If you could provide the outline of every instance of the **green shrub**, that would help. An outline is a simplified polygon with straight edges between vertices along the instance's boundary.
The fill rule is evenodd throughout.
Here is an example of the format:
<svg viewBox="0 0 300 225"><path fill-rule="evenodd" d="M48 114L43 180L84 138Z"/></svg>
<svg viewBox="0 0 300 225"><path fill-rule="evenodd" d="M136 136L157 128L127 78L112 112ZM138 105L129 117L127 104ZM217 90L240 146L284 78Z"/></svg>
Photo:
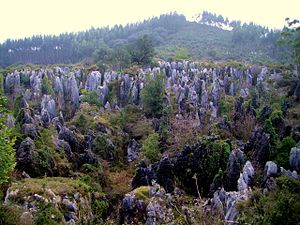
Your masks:
<svg viewBox="0 0 300 225"><path fill-rule="evenodd" d="M176 61L187 60L189 57L189 53L187 48L180 48L176 51L175 55L175 59Z"/></svg>
<svg viewBox="0 0 300 225"><path fill-rule="evenodd" d="M15 143L15 138L12 129L8 129L4 123L5 119L0 117L0 185L8 180L9 176L9 174L14 168L16 163L15 162L15 150L13 147ZM6 111L5 106L5 101L6 101L0 94L0 115Z"/></svg>
<svg viewBox="0 0 300 225"><path fill-rule="evenodd" d="M282 176L276 179L277 183L277 188L274 190L264 195L259 191L253 193L249 200L239 203L237 208L240 213L239 224L260 224L265 225L269 224L276 225L283 225L281 224L289 225L300 224L300 182L289 178L285 176Z"/></svg>
<svg viewBox="0 0 300 225"><path fill-rule="evenodd" d="M20 223L20 221L21 212L19 208L13 205L4 205L0 204L0 225L15 225Z"/></svg>
<svg viewBox="0 0 300 225"><path fill-rule="evenodd" d="M103 224L103 222L105 219L105 218L107 215L109 207L109 203L107 201L103 200L95 200L93 204L92 205L92 209L94 217L93 222L93 224Z"/></svg>
<svg viewBox="0 0 300 225"><path fill-rule="evenodd" d="M146 158L152 163L153 163L159 160L160 156L161 156L159 144L159 135L156 133L151 133L144 142L142 146L142 150Z"/></svg>
<svg viewBox="0 0 300 225"><path fill-rule="evenodd" d="M25 74L21 73L20 76L20 83L26 86L29 86L30 84L30 76L29 76Z"/></svg>
<svg viewBox="0 0 300 225"><path fill-rule="evenodd" d="M37 225L52 225L63 224L63 220L64 220L62 213L50 203L43 203L45 204L41 204L37 213L35 222L36 224Z"/></svg>
<svg viewBox="0 0 300 225"><path fill-rule="evenodd" d="M85 93L81 96L81 100L84 102L86 102L92 105L95 105L99 107L101 106L101 102L98 95L96 91L89 91Z"/></svg>
<svg viewBox="0 0 300 225"><path fill-rule="evenodd" d="M4 78L2 73L0 73L0 94L3 94L4 92Z"/></svg>
<svg viewBox="0 0 300 225"><path fill-rule="evenodd" d="M163 107L163 102L162 100L164 92L164 87L163 76L164 75L160 74L153 77L149 75L146 77L146 81L145 86L142 90L141 93L141 97L143 104L145 113L152 116L157 116L161 114Z"/></svg>
<svg viewBox="0 0 300 225"><path fill-rule="evenodd" d="M265 119L264 130L265 132L269 134L270 134L270 140L271 148L272 148L276 147L278 139L278 136L274 127L270 118L266 120Z"/></svg>
<svg viewBox="0 0 300 225"><path fill-rule="evenodd" d="M81 113L80 114L76 119L74 123L78 129L79 129L81 133L85 133L87 131L88 125L88 121L85 115L86 114Z"/></svg>
<svg viewBox="0 0 300 225"><path fill-rule="evenodd" d="M232 113L234 109L234 98L231 96L225 96L220 100L219 113L221 115L231 116L229 115Z"/></svg>
<svg viewBox="0 0 300 225"><path fill-rule="evenodd" d="M115 146L109 141L105 135L97 135L95 139L95 146L93 146L92 150L99 155L104 159L108 159L112 155L114 150L115 150Z"/></svg>
<svg viewBox="0 0 300 225"><path fill-rule="evenodd" d="M289 159L291 148L292 148L296 146L296 142L291 136L287 136L282 140L280 145L277 149L276 153L274 154L275 162L281 166L285 168L289 168Z"/></svg>
<svg viewBox="0 0 300 225"><path fill-rule="evenodd" d="M48 76L44 76L42 80L42 85L41 90L42 88L42 94L50 95L54 94L54 92L52 87L52 83L49 79Z"/></svg>

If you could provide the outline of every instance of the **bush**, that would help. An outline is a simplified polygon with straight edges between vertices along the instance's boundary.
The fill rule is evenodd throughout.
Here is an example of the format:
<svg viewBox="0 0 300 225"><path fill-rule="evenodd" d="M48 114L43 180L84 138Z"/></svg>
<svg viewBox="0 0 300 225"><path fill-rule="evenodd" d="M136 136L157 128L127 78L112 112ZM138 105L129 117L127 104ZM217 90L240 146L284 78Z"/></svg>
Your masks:
<svg viewBox="0 0 300 225"><path fill-rule="evenodd" d="M95 200L95 201L92 205L92 209L94 217L93 224L102 224L104 220L107 215L109 207L109 203L107 201L101 200Z"/></svg>
<svg viewBox="0 0 300 225"><path fill-rule="evenodd" d="M52 89L52 84L48 77L49 76L44 76L42 80L42 94L50 95L54 94L53 87Z"/></svg>
<svg viewBox="0 0 300 225"><path fill-rule="evenodd" d="M239 203L237 208L241 215L238 220L240 224L266 224L279 225L283 224L288 225L300 224L300 182L289 178L285 176L280 176L282 177L277 178L277 187L275 190L268 193L264 195L259 191L254 192L248 201L243 202Z"/></svg>
<svg viewBox="0 0 300 225"><path fill-rule="evenodd" d="M78 129L79 129L81 133L85 133L87 131L88 125L88 121L85 115L86 114L81 113L80 114L77 119L76 119L74 123Z"/></svg>
<svg viewBox="0 0 300 225"><path fill-rule="evenodd" d="M90 91L83 93L83 95L81 97L81 101L86 102L92 105L95 105L99 107L101 106L101 102L98 95L96 91Z"/></svg>
<svg viewBox="0 0 300 225"><path fill-rule="evenodd" d="M43 203L45 204L41 204L39 209L37 213L36 219L35 221L36 225L51 225L62 224L64 219L63 216L60 211L51 204L49 203Z"/></svg>
<svg viewBox="0 0 300 225"><path fill-rule="evenodd" d="M26 86L30 86L30 76L22 73L20 75L20 83Z"/></svg>
<svg viewBox="0 0 300 225"><path fill-rule="evenodd" d="M20 208L19 210L16 206L10 205L4 205L0 204L0 225L15 225L20 223L19 219L21 215Z"/></svg>
<svg viewBox="0 0 300 225"><path fill-rule="evenodd" d="M164 92L164 87L163 76L164 75L160 74L154 77L149 75L146 78L146 83L144 88L142 89L141 94L141 98L144 105L144 110L146 114L153 116L158 116L161 114L163 107L163 100L162 100Z"/></svg>
<svg viewBox="0 0 300 225"><path fill-rule="evenodd" d="M2 73L0 73L0 94L3 94L4 92L4 78Z"/></svg>
<svg viewBox="0 0 300 225"><path fill-rule="evenodd" d="M4 123L6 119L0 118L0 184L1 184L7 181L9 177L9 173L14 169L16 163L15 162L15 150L13 147L15 143L15 139L12 130L7 128ZM6 110L2 107L5 105L5 100L1 95L0 98L0 115Z"/></svg>
<svg viewBox="0 0 300 225"><path fill-rule="evenodd" d="M275 157L275 162L281 166L285 168L289 168L289 159L291 148L295 147L296 146L296 142L291 136L287 136L282 140L280 145L277 150L274 157Z"/></svg>
<svg viewBox="0 0 300 225"><path fill-rule="evenodd" d="M142 150L146 158L152 163L153 163L159 160L160 156L161 156L159 144L159 135L156 133L151 133L144 142L142 146Z"/></svg>
<svg viewBox="0 0 300 225"><path fill-rule="evenodd" d="M92 150L99 155L104 159L111 159L111 155L112 157L114 154L115 147L111 141L104 135L97 135L95 139L95 146L92 147Z"/></svg>

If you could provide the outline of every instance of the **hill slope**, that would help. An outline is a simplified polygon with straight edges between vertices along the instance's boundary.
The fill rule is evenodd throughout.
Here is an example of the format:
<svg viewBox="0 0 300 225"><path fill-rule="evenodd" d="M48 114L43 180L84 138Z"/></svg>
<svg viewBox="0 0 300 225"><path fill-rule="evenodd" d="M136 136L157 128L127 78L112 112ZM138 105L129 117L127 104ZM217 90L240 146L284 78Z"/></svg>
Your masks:
<svg viewBox="0 0 300 225"><path fill-rule="evenodd" d="M204 11L200 20L192 22L187 20L183 15L179 15L175 13L153 18L137 24L130 24L124 27L117 25L110 29L107 27L87 30L79 33L67 33L56 36L34 36L30 38L15 40L8 40L0 45L0 66L4 67L11 64L20 63L54 64L57 63L75 63L92 56L95 51L100 48L114 48L122 46L132 42L142 35L147 34L151 37L157 50L158 57L169 58L174 56L177 49L182 48L188 49L190 56L195 59L203 58L217 60L226 60L230 59L254 62L265 61L276 61L280 60L279 48L281 47L277 45L277 40L280 34L278 31L273 31L255 24L242 24L236 20L230 22L222 17Z"/></svg>

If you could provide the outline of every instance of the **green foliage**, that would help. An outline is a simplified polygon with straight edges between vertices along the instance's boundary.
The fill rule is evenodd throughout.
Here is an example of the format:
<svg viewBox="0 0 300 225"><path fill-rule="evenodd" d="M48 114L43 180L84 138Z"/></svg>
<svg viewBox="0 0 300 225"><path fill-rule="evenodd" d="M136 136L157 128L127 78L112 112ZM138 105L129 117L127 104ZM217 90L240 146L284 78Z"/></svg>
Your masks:
<svg viewBox="0 0 300 225"><path fill-rule="evenodd" d="M229 117L232 113L234 109L234 101L235 101L234 97L225 95L220 101L219 112L220 115L225 115Z"/></svg>
<svg viewBox="0 0 300 225"><path fill-rule="evenodd" d="M213 175L214 175L220 171L220 170L224 171L226 168L231 149L229 144L226 141L222 140L218 140L211 142L209 141L207 144L210 154L208 156L208 161L211 163L208 163L207 168ZM217 172L212 172L212 171L216 171Z"/></svg>
<svg viewBox="0 0 300 225"><path fill-rule="evenodd" d="M274 161L281 166L285 168L289 168L289 159L291 148L295 147L296 145L296 141L290 136L286 136L281 142L275 153L273 153L275 158L275 160Z"/></svg>
<svg viewBox="0 0 300 225"><path fill-rule="evenodd" d="M29 86L30 84L30 76L23 73L21 73L20 76L20 83L26 86Z"/></svg>
<svg viewBox="0 0 300 225"><path fill-rule="evenodd" d="M148 35L143 35L145 36L141 37L128 47L129 48L129 52L131 56L131 59L133 63L137 63L139 65L144 65L151 64L153 56L154 56L154 47L153 43L151 39Z"/></svg>
<svg viewBox="0 0 300 225"><path fill-rule="evenodd" d="M148 136L148 137L144 142L142 146L142 151L147 159L152 163L153 163L159 160L160 156L161 156L159 144L159 136L157 133L153 133Z"/></svg>
<svg viewBox="0 0 300 225"><path fill-rule="evenodd" d="M291 51L290 52L295 64L298 68L299 70L300 64L300 25L299 20L291 20L288 18L286 18L287 26L281 33L281 37L279 40L279 42L280 44L289 46L291 49Z"/></svg>
<svg viewBox="0 0 300 225"><path fill-rule="evenodd" d="M270 118L266 120L265 119L264 130L265 132L269 134L270 134L270 139L271 147L275 147L277 143L278 139L278 136L274 127Z"/></svg>
<svg viewBox="0 0 300 225"><path fill-rule="evenodd" d="M175 56L175 60L178 61L187 60L189 57L189 53L187 48L179 48L176 53Z"/></svg>
<svg viewBox="0 0 300 225"><path fill-rule="evenodd" d="M160 136L162 141L165 142L167 141L169 132L168 128L170 123L170 121L172 114L172 107L170 106L164 106L162 112L162 117L161 117L159 130Z"/></svg>
<svg viewBox="0 0 300 225"><path fill-rule="evenodd" d="M88 122L86 117L85 114L81 113L80 114L77 118L74 123L76 126L81 132L81 133L85 133L85 131L87 131L88 126Z"/></svg>
<svg viewBox="0 0 300 225"><path fill-rule="evenodd" d="M15 138L12 129L8 129L4 123L5 119L1 117L6 110L4 107L5 103L5 99L1 96L0 97L0 185L8 180L9 176L9 174L14 168L16 163L15 162L15 149L13 148L15 143Z"/></svg>
<svg viewBox="0 0 300 225"><path fill-rule="evenodd" d="M113 153L113 152L115 149L115 147L109 139L104 135L97 135L95 139L95 146L92 147L92 150L99 155L104 159L108 159Z"/></svg>
<svg viewBox="0 0 300 225"><path fill-rule="evenodd" d="M20 223L19 219L21 215L20 208L19 210L16 206L10 205L6 205L0 204L0 225L15 225Z"/></svg>
<svg viewBox="0 0 300 225"><path fill-rule="evenodd" d="M92 205L92 209L94 217L93 222L93 224L103 224L103 222L105 219L105 218L107 215L109 207L109 203L107 201L103 200L95 200Z"/></svg>
<svg viewBox="0 0 300 225"><path fill-rule="evenodd" d="M0 94L1 96L4 92L4 78L2 73L0 73Z"/></svg>
<svg viewBox="0 0 300 225"><path fill-rule="evenodd" d="M258 224L265 225L269 224L276 225L283 225L281 224L289 225L300 224L300 217L299 219L300 212L300 182L289 178L285 176L280 176L282 177L277 178L277 188L264 195L259 191L253 193L249 200L239 203L238 210L241 214L238 220L239 224L243 225L250 224Z"/></svg>
<svg viewBox="0 0 300 225"><path fill-rule="evenodd" d="M122 49L145 34L148 34L152 41L156 51L161 58L167 59L175 56L177 48L173 46L178 46L187 49L191 58L209 58L225 60L230 59L255 62L280 60L279 53L280 49L277 44L277 40L280 35L279 31L271 31L266 28L252 23L244 25L237 21L228 21L220 19L222 17L208 13L206 15L200 23L190 22L182 15L175 13L171 13L152 18L140 23L123 26L92 28L86 31L73 33L67 33L56 36L34 36L30 38L15 40L8 40L0 45L0 50L3 54L0 61L0 66L5 66L19 62L28 62L40 64L71 63L75 63L93 56L96 62L101 62L102 67L107 69L107 63L111 64L116 67L120 67L121 63L126 63L123 59ZM216 23L215 21L225 23L234 27L233 31L229 31L206 25L203 23L210 22ZM43 43L42 51L35 51L28 49L28 46L39 46ZM115 58L108 57L121 50L121 53L117 63L114 62ZM138 57L134 54L134 63L146 62L145 58ZM10 54L6 49L9 49L19 49ZM56 46L63 46L57 55ZM125 50L125 58L129 57Z"/></svg>
<svg viewBox="0 0 300 225"><path fill-rule="evenodd" d="M18 118L17 117L19 113L21 108L20 104L21 106L21 102L22 96L17 96L19 97L15 98L13 106L13 114L14 118Z"/></svg>
<svg viewBox="0 0 300 225"><path fill-rule="evenodd" d="M49 79L47 75L45 75L42 80L42 94L50 95L54 94L53 88L52 87L52 83Z"/></svg>
<svg viewBox="0 0 300 225"><path fill-rule="evenodd" d="M154 77L153 77L149 75L146 77L146 81L145 86L142 90L141 93L141 97L143 104L145 113L149 115L156 116L160 115L162 111L163 107L163 100L162 100L164 92L164 81L163 76L164 75L160 74Z"/></svg>
<svg viewBox="0 0 300 225"><path fill-rule="evenodd" d="M141 200L145 201L149 200L149 193L150 189L149 186L143 186L139 187L134 190L135 196L135 197L137 200Z"/></svg>
<svg viewBox="0 0 300 225"><path fill-rule="evenodd" d="M84 92L82 96L81 95L81 100L84 102L86 102L92 105L95 105L99 107L101 106L101 102L98 95L96 91L87 91L89 92Z"/></svg>
<svg viewBox="0 0 300 225"><path fill-rule="evenodd" d="M112 125L118 128L120 128L124 131L129 134L130 138L134 138L136 140L145 139L152 131L152 125L150 120L146 119L144 115L142 110L137 106L132 104L128 104L122 109L114 114L110 114L110 116L109 120L111 124Z"/></svg>
<svg viewBox="0 0 300 225"><path fill-rule="evenodd" d="M50 203L42 203L44 204L40 204L39 209L36 216L36 220L35 221L36 225L52 225L63 224L63 220L64 220L62 213L55 207Z"/></svg>

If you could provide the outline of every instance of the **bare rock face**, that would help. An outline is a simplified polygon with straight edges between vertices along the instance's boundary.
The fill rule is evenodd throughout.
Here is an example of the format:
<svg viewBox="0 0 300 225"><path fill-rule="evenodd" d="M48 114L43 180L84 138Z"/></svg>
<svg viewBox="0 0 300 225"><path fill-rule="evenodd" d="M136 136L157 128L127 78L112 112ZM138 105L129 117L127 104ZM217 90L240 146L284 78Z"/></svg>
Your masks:
<svg viewBox="0 0 300 225"><path fill-rule="evenodd" d="M225 174L225 189L229 191L231 191L236 190L237 186L237 182L239 178L241 171L242 173L242 168L244 164L244 153L239 149L233 149L231 153L228 160L227 168Z"/></svg>
<svg viewBox="0 0 300 225"><path fill-rule="evenodd" d="M23 170L27 173L31 175L34 174L36 174L36 169L34 165L35 155L35 149L36 151L35 145L33 141L30 137L27 137L26 139L21 142L20 146L17 151L16 154L17 168L21 170Z"/></svg>
<svg viewBox="0 0 300 225"><path fill-rule="evenodd" d="M38 128L35 124L29 123L30 124L26 123L24 124L23 125L21 129L21 133L27 135L25 136L32 138L30 139L34 139L37 138L38 134Z"/></svg>
<svg viewBox="0 0 300 225"><path fill-rule="evenodd" d="M164 224L175 224L175 217L171 205L172 197L170 194L166 194L165 190L155 183L151 186L144 186L140 187L125 195L124 199L122 200L120 212L120 224L135 224L142 223L147 225ZM140 199L142 193L143 195L143 199Z"/></svg>
<svg viewBox="0 0 300 225"><path fill-rule="evenodd" d="M9 94L13 94L18 95L20 92L21 91L20 86L20 77L19 72L15 71L16 72L7 75L5 79L5 83L4 86L5 92Z"/></svg>
<svg viewBox="0 0 300 225"><path fill-rule="evenodd" d="M75 152L79 152L79 153L83 151L83 147L81 143L79 141L74 132L73 132L69 129L66 127L62 127L59 133L59 139L66 141L70 146L72 151Z"/></svg>
<svg viewBox="0 0 300 225"><path fill-rule="evenodd" d="M67 117L71 117L74 116L76 111L79 107L79 91L76 79L75 78L74 74L71 74L69 78L65 79L63 83L64 89L64 91L65 107L64 107Z"/></svg>
<svg viewBox="0 0 300 225"><path fill-rule="evenodd" d="M65 140L56 139L54 142L55 145L58 150L62 150L65 154L69 162L70 162L74 163L76 159L74 153L72 151L70 146L68 142L64 141Z"/></svg>
<svg viewBox="0 0 300 225"><path fill-rule="evenodd" d="M232 225L236 224L236 220L238 216L238 212L236 208L237 202L247 200L250 196L251 192L247 191L241 192L226 192L222 187L222 189L216 192L215 192L214 196L211 200L211 204L213 209L218 211L223 215L224 221L224 225Z"/></svg>
<svg viewBox="0 0 300 225"><path fill-rule="evenodd" d="M56 115L56 109L55 102L52 98L51 95L44 95L42 99L41 105L41 109L47 111L47 112L49 116L51 121Z"/></svg>
<svg viewBox="0 0 300 225"><path fill-rule="evenodd" d="M291 149L290 156L290 163L291 169L297 171L295 172L300 173L300 147L295 147Z"/></svg>
<svg viewBox="0 0 300 225"><path fill-rule="evenodd" d="M88 91L96 91L98 87L101 83L101 73L98 71L93 71L88 75L85 88Z"/></svg>
<svg viewBox="0 0 300 225"><path fill-rule="evenodd" d="M127 161L130 162L131 162L137 159L139 155L139 146L137 142L136 143L135 139L131 139L127 149Z"/></svg>
<svg viewBox="0 0 300 225"><path fill-rule="evenodd" d="M253 167L250 161L247 161L243 168L243 172L241 173L239 178L238 181L238 191L242 191L246 190L253 185L254 175L255 177L255 172Z"/></svg>
<svg viewBox="0 0 300 225"><path fill-rule="evenodd" d="M151 185L151 182L154 178L155 180L155 175L153 171L152 171L150 167L147 167L146 163L143 161L142 160L138 166L137 171L134 177L133 178L131 186L132 186L132 189L135 189L141 186L144 186Z"/></svg>
<svg viewBox="0 0 300 225"><path fill-rule="evenodd" d="M269 160L270 156L270 135L264 132L263 129L255 129L251 134L251 135L247 143L244 148L244 152L245 152L250 155L250 160L252 163L254 167L259 167L257 168L263 169L267 161Z"/></svg>

